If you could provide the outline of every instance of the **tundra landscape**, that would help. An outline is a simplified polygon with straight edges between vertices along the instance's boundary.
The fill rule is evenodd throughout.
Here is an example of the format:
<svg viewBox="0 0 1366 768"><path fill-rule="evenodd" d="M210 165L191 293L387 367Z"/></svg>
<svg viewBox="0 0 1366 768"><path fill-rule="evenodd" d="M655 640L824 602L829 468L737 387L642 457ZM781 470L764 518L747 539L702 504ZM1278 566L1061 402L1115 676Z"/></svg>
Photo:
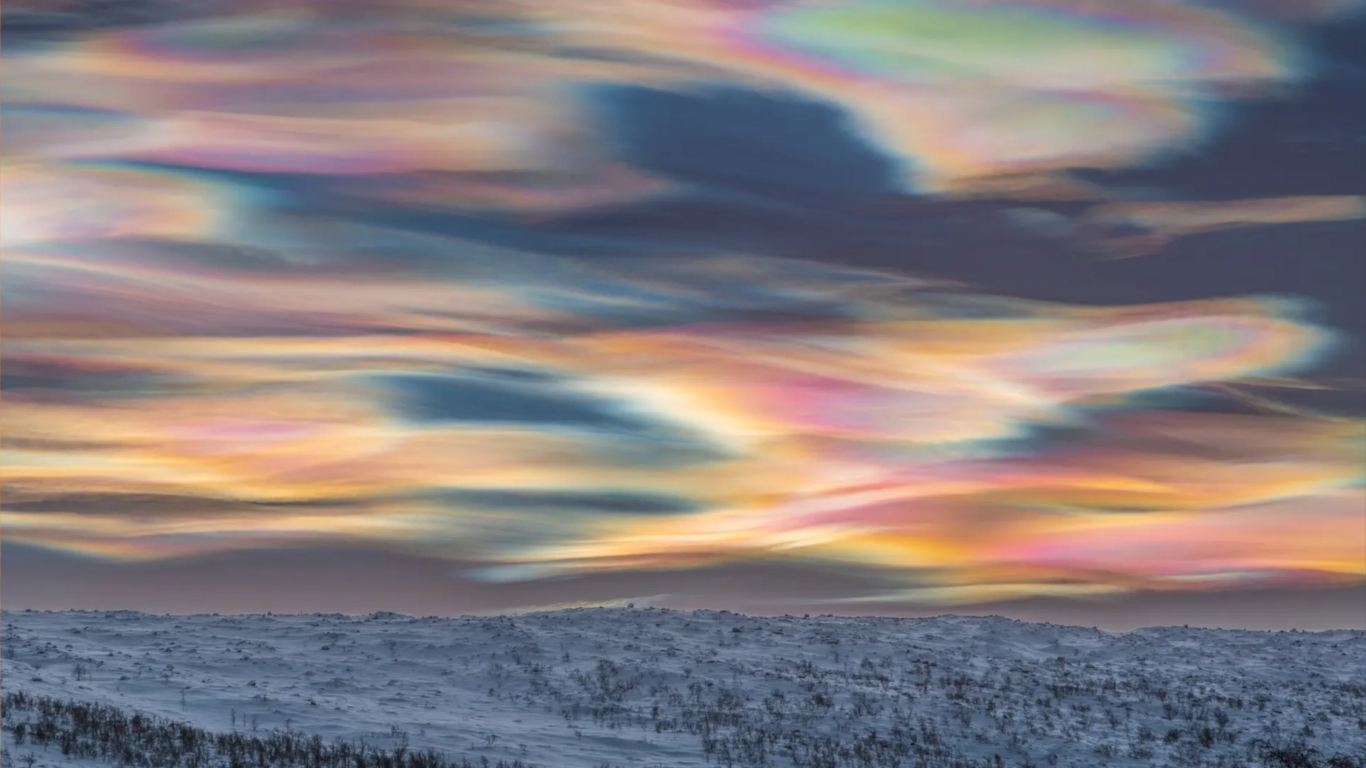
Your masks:
<svg viewBox="0 0 1366 768"><path fill-rule="evenodd" d="M497 617L419 618L396 615L159 616L132 612L3 612L4 752L5 766L386 766L399 767L683 768L687 766L843 768L949 768L1143 766L1230 768L1359 768L1366 753L1366 631L1278 632L1160 627L1122 633L988 617L887 618L753 617L725 611L582 609Z"/></svg>

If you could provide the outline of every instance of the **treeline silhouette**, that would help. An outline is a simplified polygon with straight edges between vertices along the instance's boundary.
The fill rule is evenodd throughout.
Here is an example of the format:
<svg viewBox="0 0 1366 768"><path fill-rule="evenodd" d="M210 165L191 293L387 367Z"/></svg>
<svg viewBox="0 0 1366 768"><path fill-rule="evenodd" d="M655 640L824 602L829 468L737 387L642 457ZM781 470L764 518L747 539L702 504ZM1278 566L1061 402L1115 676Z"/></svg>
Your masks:
<svg viewBox="0 0 1366 768"><path fill-rule="evenodd" d="M386 747L337 739L326 743L321 737L292 730L273 730L263 735L212 732L163 717L125 711L112 705L60 699L17 691L0 696L0 726L12 733L15 746L57 747L65 758L97 759L132 768L450 768L537 768L519 759L490 761L486 755L472 763L466 756L454 761L438 750L410 750L406 733L396 727L390 733L394 745ZM907 748L918 740L896 728L884 738L874 731L848 745L832 738L788 732L788 746L791 763L816 768L839 768L843 766L914 766L918 768L1002 768L1000 756L987 760L970 759L952 750L937 750L931 755ZM718 736L708 724L701 727L707 760L726 767L772 765L774 734L742 724L736 731ZM1264 768L1364 768L1366 761L1342 755L1326 756L1301 741L1286 742L1258 739L1250 743L1250 756ZM36 757L28 752L28 766ZM25 755L14 760L23 765ZM605 762L598 768L614 768Z"/></svg>
<svg viewBox="0 0 1366 768"><path fill-rule="evenodd" d="M26 744L59 748L63 757L93 759L139 768L334 768L536 768L520 759L491 761L484 755L475 763L464 757L453 761L437 750L409 750L405 733L395 728L394 745L387 748L337 739L327 743L319 736L277 729L262 735L212 732L158 716L126 712L114 706L37 696L20 691L5 693L0 699L0 723L13 734L16 747Z"/></svg>

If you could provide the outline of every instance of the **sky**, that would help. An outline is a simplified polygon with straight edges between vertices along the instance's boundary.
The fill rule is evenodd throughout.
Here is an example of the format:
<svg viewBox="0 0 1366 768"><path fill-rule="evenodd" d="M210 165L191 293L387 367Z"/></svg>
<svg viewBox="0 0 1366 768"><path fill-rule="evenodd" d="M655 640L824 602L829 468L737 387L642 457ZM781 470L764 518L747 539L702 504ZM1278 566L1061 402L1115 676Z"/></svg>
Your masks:
<svg viewBox="0 0 1366 768"><path fill-rule="evenodd" d="M177 1L15 0L4 7L0 199L0 398L0 599L7 608L458 613L628 604L782 613L985 614L1119 628L1178 623L1266 628L1366 627L1366 103L1366 4L1352 0L497 0Z"/></svg>

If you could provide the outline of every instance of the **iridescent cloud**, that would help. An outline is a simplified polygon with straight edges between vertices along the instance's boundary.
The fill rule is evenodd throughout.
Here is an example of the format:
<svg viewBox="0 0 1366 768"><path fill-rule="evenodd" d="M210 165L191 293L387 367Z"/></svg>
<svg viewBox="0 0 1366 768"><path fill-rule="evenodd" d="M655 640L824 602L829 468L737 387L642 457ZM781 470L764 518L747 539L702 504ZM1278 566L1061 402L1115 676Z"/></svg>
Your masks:
<svg viewBox="0 0 1366 768"><path fill-rule="evenodd" d="M1362 579L1366 571L1360 540L1365 426L1359 418L1302 411L1202 413L1184 407L1224 387L1286 380L1330 356L1342 341L1293 299L1241 296L1113 308L1010 299L879 270L740 252L676 256L646 234L628 257L541 246L558 236L545 222L578 211L712 193L631 165L599 108L604 85L683 90L722 83L828 102L902 167L905 190L968 195L1048 182L1099 196L1062 175L1075 166L1120 166L1200 140L1217 105L1300 76L1292 36L1212 4L1080 0L737 3L704 0L559 2L399 3L379 15L356 6L245 3L191 18L89 31L6 58L3 197L4 522L5 540L127 562L286 546L365 544L480 564L474 576L489 580L690 567L763 558L855 564L883 571L896 588L856 600L974 602L1009 597ZM1082 222L1142 224L1169 237L1233 225L1357 218L1362 199L1342 197L1205 204L1099 202Z"/></svg>
<svg viewBox="0 0 1366 768"><path fill-rule="evenodd" d="M867 136L904 161L907 185L921 189L968 189L1013 174L1057 171L1083 165L1118 166L1202 140L1218 104L1298 79L1305 66L1290 37L1229 10L1164 0L1097 2L1089 0L822 0L734 3L717 0L632 0L538 3L497 0L472 6L406 3L382 14L297 3L234 6L236 12L112 30L9 62L5 101L28 109L11 116L22 148L44 147L51 158L118 158L276 172L398 174L421 171L556 175L574 179L591 196L653 189L652 182L611 169L577 94L588 84L621 82L672 88L727 81L790 91L840 104ZM406 195L450 201L493 196L465 185L420 184ZM1302 8L1311 15L1345 12L1353 3Z"/></svg>
<svg viewBox="0 0 1366 768"><path fill-rule="evenodd" d="M536 12L578 42L703 63L735 77L841 102L868 136L905 160L907 185L936 190L971 189L979 179L1087 165L1120 165L1201 140L1207 131L1211 105L1266 86L1296 79L1298 66L1289 44L1239 16L1185 3L1154 2L1098 3L1081 0L1009 1L877 0L735 3L706 0L546 4Z"/></svg>
<svg viewBox="0 0 1366 768"><path fill-rule="evenodd" d="M1363 427L1357 421L1127 412L1124 398L1142 391L1280 373L1321 355L1328 338L1272 301L1220 300L1134 308L1081 309L931 290L890 276L834 270L823 280L794 280L752 264L753 289L794 302L818 292L840 300L839 314L760 322L674 322L625 330L592 315L594 303L630 302L631 286L654 286L633 303L686 318L728 298L724 291L693 296L653 275L649 261L605 276L557 274L556 285L469 284L293 275L283 279L170 270L87 241L84 259L20 251L7 267L25 279L71 291L66 307L6 308L21 337L6 340L7 537L112 558L144 559L236 548L359 539L489 564L480 574L500 579L597 570L682 567L757 556L832 559L879 566L969 594L974 574L1005 568L1028 584L1064 576L1109 588L1168 587L1174 577L1238 571L1361 573L1344 542L1359 519L1339 503L1287 537L1284 518L1257 510L1286 499L1357 499ZM1272 549L1221 543L1222 522L1246 513L1271 524L1244 532ZM1033 445L1030 432L1051 423L1083 431L1075 446ZM283 332L249 333L267 312ZM576 295L579 313L553 307Z"/></svg>
<svg viewBox="0 0 1366 768"><path fill-rule="evenodd" d="M1115 202L1094 206L1087 214L1080 227L1084 235L1092 238L1097 249L1108 256L1120 258L1147 255L1155 252L1177 237L1248 226L1357 220L1366 218L1366 196L1299 196L1292 197L1226 201L1176 202ZM1118 236L1109 234L1116 231L1126 233Z"/></svg>

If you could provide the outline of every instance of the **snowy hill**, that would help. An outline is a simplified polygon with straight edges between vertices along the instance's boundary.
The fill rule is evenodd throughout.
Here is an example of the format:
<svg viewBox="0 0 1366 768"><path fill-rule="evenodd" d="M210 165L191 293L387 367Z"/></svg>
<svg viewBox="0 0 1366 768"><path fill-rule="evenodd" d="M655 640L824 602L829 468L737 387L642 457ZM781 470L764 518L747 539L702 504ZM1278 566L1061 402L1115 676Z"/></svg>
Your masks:
<svg viewBox="0 0 1366 768"><path fill-rule="evenodd" d="M264 735L286 731L388 747L399 741L475 763L519 760L544 768L734 766L1166 766L1361 766L1366 750L1366 632L1346 630L1314 633L1155 628L1117 635L1084 628L949 616L930 619L751 617L724 612L682 612L659 609L586 609L491 618L413 618L396 615L158 616L129 612L3 612L4 765L71 765L101 765L99 761L63 758L57 745L16 744L15 726L38 717L35 705L16 703L15 694L101 704L186 723L214 734Z"/></svg>

